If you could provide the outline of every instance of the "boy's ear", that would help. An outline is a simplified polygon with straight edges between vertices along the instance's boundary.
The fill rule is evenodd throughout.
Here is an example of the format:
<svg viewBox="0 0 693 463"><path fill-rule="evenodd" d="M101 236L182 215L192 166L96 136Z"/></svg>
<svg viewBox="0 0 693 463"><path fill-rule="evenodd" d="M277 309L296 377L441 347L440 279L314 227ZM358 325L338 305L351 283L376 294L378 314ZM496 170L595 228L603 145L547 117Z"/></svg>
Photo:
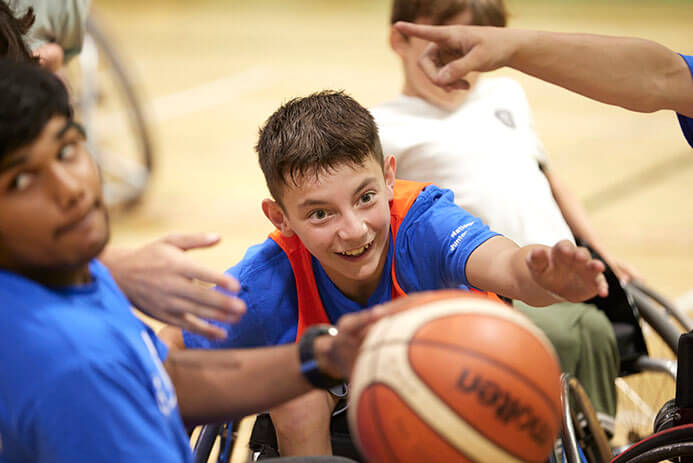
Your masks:
<svg viewBox="0 0 693 463"><path fill-rule="evenodd" d="M391 196L389 199L392 199L394 192L394 188L396 172L396 161L394 156L390 155L385 157L384 162L384 174L385 182Z"/></svg>
<svg viewBox="0 0 693 463"><path fill-rule="evenodd" d="M391 25L389 41L391 49L400 56L404 55L405 47L409 47L409 42L406 36L405 36Z"/></svg>
<svg viewBox="0 0 693 463"><path fill-rule="evenodd" d="M289 237L293 235L294 233L290 226L283 210L277 202L267 198L262 201L262 208L263 212L268 219L284 236Z"/></svg>

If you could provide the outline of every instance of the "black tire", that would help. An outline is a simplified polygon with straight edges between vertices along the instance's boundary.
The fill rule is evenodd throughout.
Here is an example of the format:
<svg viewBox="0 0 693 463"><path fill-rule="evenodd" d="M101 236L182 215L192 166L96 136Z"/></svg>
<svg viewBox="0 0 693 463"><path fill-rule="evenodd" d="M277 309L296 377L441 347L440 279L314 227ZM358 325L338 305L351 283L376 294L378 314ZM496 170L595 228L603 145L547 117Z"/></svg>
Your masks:
<svg viewBox="0 0 693 463"><path fill-rule="evenodd" d="M651 463L669 460L676 461L680 461L677 457L689 457L693 456L693 424L688 424L674 427L661 431L652 435L646 439L633 445L615 457L611 463Z"/></svg>
<svg viewBox="0 0 693 463"><path fill-rule="evenodd" d="M205 463L208 461L211 451L222 427L222 425L216 424L203 425L193 447L194 459L194 463Z"/></svg>

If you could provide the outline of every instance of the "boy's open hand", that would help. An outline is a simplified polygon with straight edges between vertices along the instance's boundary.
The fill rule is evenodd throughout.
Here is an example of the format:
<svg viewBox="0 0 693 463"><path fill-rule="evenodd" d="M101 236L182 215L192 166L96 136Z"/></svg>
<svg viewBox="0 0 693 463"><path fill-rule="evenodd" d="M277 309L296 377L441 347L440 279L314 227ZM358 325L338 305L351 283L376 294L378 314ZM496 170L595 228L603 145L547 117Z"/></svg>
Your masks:
<svg viewBox="0 0 693 463"><path fill-rule="evenodd" d="M185 251L213 246L220 241L217 234L194 233L190 234L172 234L135 249L107 249L101 257L132 304L144 313L164 322L210 338L223 339L227 333L220 327L207 323L204 319L211 319L232 323L238 321L246 311L245 302L231 294L241 289L239 283L229 275L210 269L195 262ZM225 292L211 290L203 285L214 285Z"/></svg>
<svg viewBox="0 0 693 463"><path fill-rule="evenodd" d="M569 241L561 241L551 248L542 247L533 249L526 257L526 262L533 279L541 286L558 297L573 302L581 302L597 295L605 298L608 294L608 286L603 273L605 266L600 260L593 259L587 249L582 247L577 247Z"/></svg>

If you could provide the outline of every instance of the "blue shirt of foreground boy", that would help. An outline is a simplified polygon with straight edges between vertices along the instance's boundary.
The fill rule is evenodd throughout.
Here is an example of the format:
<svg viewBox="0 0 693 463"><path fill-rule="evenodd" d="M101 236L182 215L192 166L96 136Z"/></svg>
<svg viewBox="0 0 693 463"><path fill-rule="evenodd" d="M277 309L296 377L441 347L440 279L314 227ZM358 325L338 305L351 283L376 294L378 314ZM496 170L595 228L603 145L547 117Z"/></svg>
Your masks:
<svg viewBox="0 0 693 463"><path fill-rule="evenodd" d="M52 289L16 274L0 270L0 299L2 303L3 321L0 325L0 363L4 372L0 386L0 462L31 461L75 462L80 461L118 462L133 461L192 461L188 443L171 383L161 363L168 351L150 329L133 315L129 303L102 264L95 260L89 265L92 281L86 284Z"/></svg>

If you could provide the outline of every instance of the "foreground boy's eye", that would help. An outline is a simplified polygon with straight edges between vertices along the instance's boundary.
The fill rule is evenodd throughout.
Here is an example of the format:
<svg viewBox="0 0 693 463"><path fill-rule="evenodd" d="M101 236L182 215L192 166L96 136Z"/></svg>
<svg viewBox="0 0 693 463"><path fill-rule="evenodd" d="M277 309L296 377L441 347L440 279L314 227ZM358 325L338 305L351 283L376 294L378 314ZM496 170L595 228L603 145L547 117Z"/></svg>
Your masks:
<svg viewBox="0 0 693 463"><path fill-rule="evenodd" d="M15 176L10 185L10 189L18 191L22 191L29 187L35 175L27 172L23 172Z"/></svg>
<svg viewBox="0 0 693 463"><path fill-rule="evenodd" d="M75 144L71 143L63 146L61 148L58 155L58 158L62 160L68 160L74 158L77 152L77 148Z"/></svg>

